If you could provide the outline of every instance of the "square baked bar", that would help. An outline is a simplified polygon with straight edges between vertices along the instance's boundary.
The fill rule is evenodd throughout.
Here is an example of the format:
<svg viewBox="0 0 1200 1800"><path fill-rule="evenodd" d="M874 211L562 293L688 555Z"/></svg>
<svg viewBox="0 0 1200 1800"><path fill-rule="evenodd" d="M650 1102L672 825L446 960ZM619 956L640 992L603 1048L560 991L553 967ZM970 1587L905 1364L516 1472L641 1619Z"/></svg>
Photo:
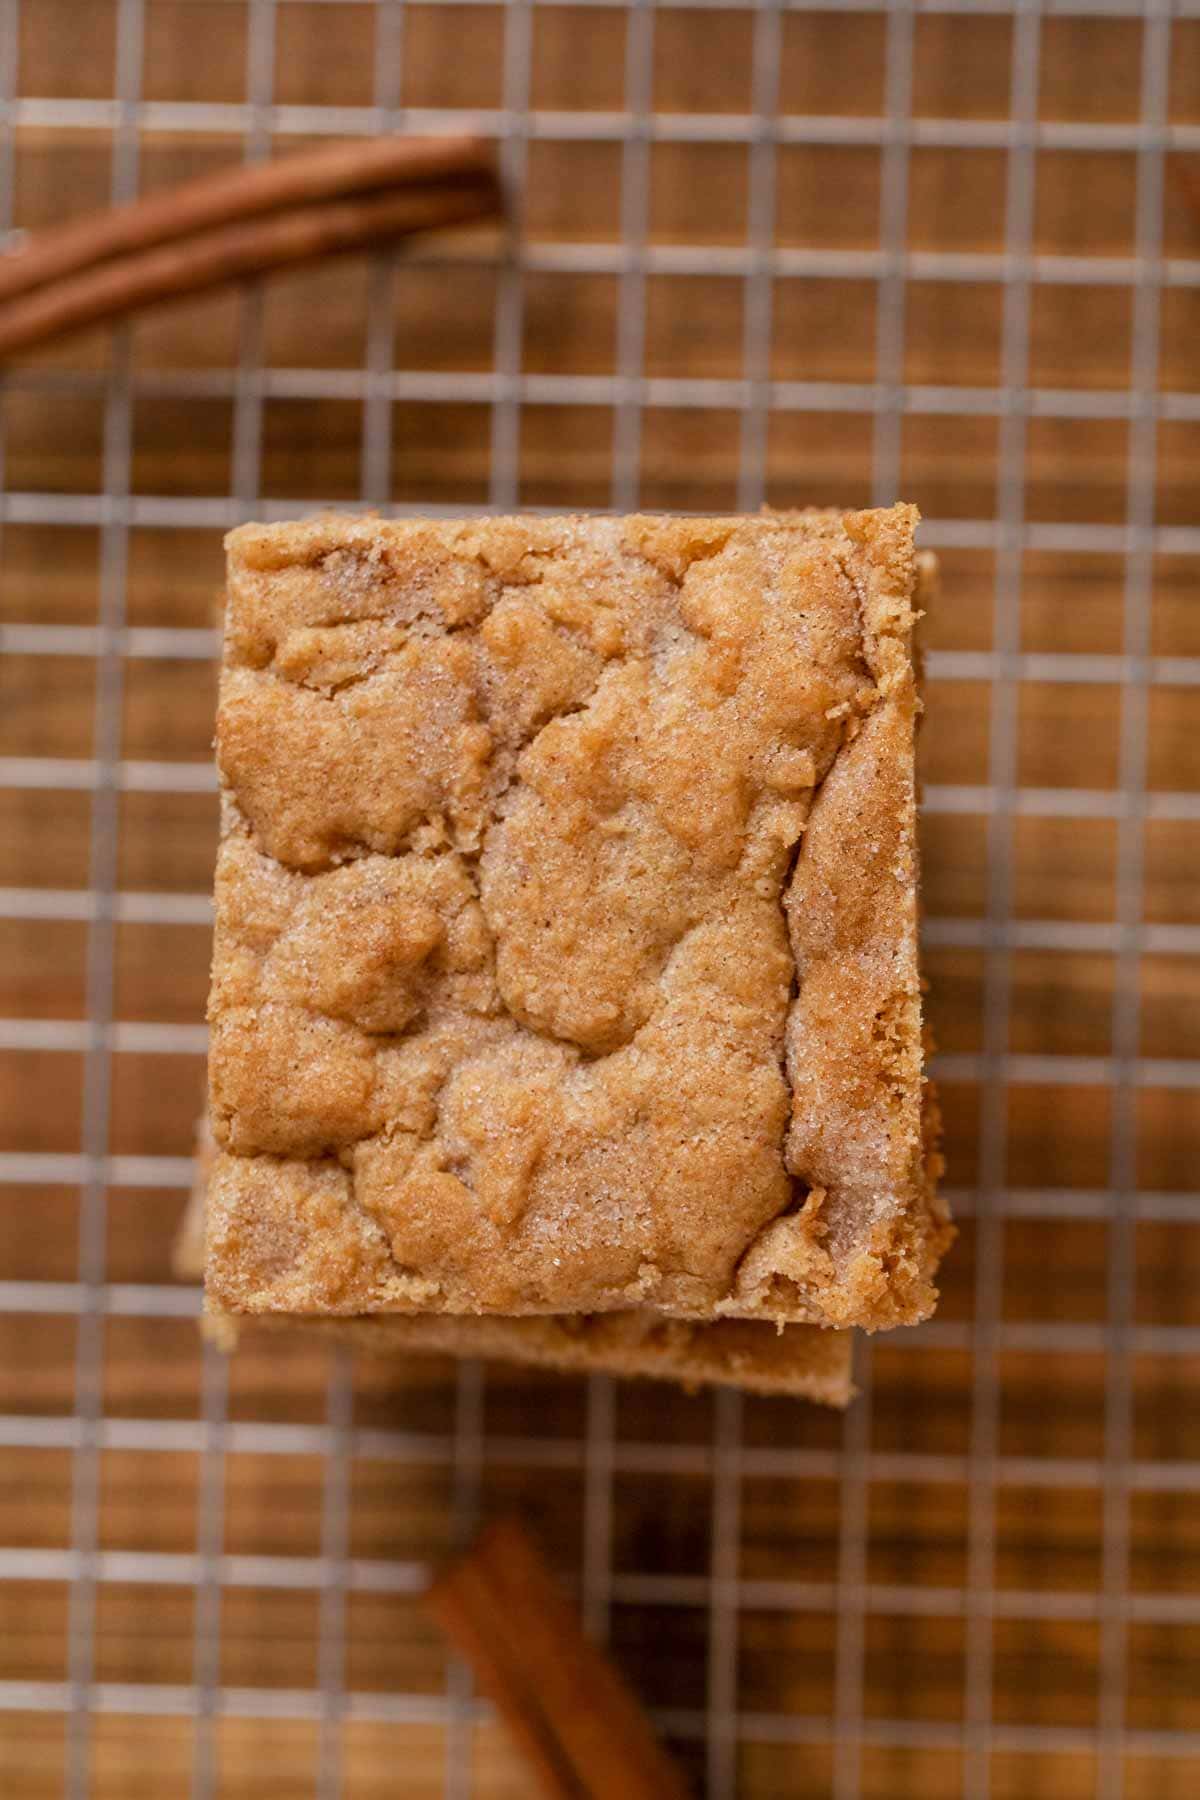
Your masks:
<svg viewBox="0 0 1200 1800"><path fill-rule="evenodd" d="M387 522L333 517L232 533L218 732L223 809L212 998L211 1113L220 1151L211 1186L207 1276L211 1304L229 1313L582 1314L616 1311L880 1328L926 1317L949 1228L938 1198L917 969L913 741L918 705L912 658L915 508L704 520L660 518Z"/></svg>

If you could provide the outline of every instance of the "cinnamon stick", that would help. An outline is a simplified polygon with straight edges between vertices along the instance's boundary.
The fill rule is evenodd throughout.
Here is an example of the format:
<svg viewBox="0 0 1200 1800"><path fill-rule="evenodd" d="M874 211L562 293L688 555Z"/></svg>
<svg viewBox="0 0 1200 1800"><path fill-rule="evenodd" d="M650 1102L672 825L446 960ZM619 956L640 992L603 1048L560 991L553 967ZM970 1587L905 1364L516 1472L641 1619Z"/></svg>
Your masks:
<svg viewBox="0 0 1200 1800"><path fill-rule="evenodd" d="M491 147L483 140L466 136L425 137L391 136L360 141L340 142L257 165L237 167L20 239L0 254L0 303L119 256L134 254L264 214L404 185L473 176L486 180L493 168Z"/></svg>
<svg viewBox="0 0 1200 1800"><path fill-rule="evenodd" d="M306 207L228 225L73 274L0 309L0 360L67 332L242 279L344 253L412 234L490 216L499 206L495 177L486 173Z"/></svg>
<svg viewBox="0 0 1200 1800"><path fill-rule="evenodd" d="M554 1800L684 1800L687 1790L680 1772L662 1748L637 1700L611 1662L586 1638L535 1546L517 1521L502 1521L488 1528L470 1552L438 1577L426 1594L426 1607L472 1666L481 1689L494 1701L537 1775L544 1793Z"/></svg>

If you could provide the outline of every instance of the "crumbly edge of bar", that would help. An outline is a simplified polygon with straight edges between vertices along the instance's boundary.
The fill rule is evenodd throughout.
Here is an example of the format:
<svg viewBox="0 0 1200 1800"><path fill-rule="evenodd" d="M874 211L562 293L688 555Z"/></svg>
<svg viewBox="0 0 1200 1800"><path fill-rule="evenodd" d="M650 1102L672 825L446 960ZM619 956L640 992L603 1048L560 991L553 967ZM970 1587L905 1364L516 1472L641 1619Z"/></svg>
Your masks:
<svg viewBox="0 0 1200 1800"><path fill-rule="evenodd" d="M788 1138L788 1169L806 1193L795 1210L769 1225L743 1257L732 1302L719 1308L742 1317L795 1317L787 1302L799 1279L821 1282L825 1322L871 1331L920 1322L937 1308L936 1268L956 1235L937 1185L943 1170L940 1106L925 1067L929 1049L917 955L919 879L916 821L915 739L922 713L918 619L937 594L938 567L932 555L912 553L912 509L894 508L887 512L843 517L824 513L801 515L821 535L836 535L839 523L854 536L865 528L873 558L862 598L864 645L880 698L856 734L842 749L816 796L785 904L804 882L807 901L789 912L798 974L789 1031L799 1034L804 1054L790 1067L794 1122ZM890 1190L875 1195L861 1179L837 1214L838 1175L848 1176L857 1117L836 1105L842 1087L867 1093L865 1115L889 1136L889 1152L900 1165ZM868 988L874 977L878 1007L870 1017L860 1004L837 1009L821 1028L799 1033L813 987L813 972L823 964L836 980L844 975ZM817 1124L800 1132L801 1088L815 1070ZM858 759L877 758L875 780L839 791ZM845 828L828 844L821 809L841 805ZM880 874L880 851L895 830L898 869Z"/></svg>
<svg viewBox="0 0 1200 1800"><path fill-rule="evenodd" d="M843 1244L843 1267L836 1267L823 1243L831 1227L819 1217L824 1192L809 1180L777 1269L768 1259L716 1309L732 1322L737 1319L814 1319L839 1325L862 1324L869 1329L914 1321L929 1314L937 1298L931 1277L950 1234L944 1211L935 1194L936 1149L928 1143L918 1120L920 1085L920 996L911 990L885 1030L900 1039L914 1077L895 1112L908 1114L908 1165L904 1182L879 1197L882 1203L864 1242ZM914 568L911 540L915 511L902 508L883 514L809 514L778 521L781 528L798 525L818 537L836 538L840 532L871 551L870 575L861 590L864 647L879 696L875 709L909 710L908 757L911 762L911 726L916 704L910 649ZM246 527L232 535L231 548L259 570L312 561L352 540L370 542L373 527L363 522L321 518L298 527ZM443 1305L428 1283L405 1276L406 1289L383 1301L385 1308L419 1312ZM739 1276L764 1238L760 1231L742 1262ZM915 923L909 929L913 984L915 980ZM789 1223L783 1218L768 1222L766 1233ZM883 1044L880 1057L894 1057L894 1045ZM796 1269L804 1270L805 1287L792 1277ZM717 522L695 521L697 533Z"/></svg>
<svg viewBox="0 0 1200 1800"><path fill-rule="evenodd" d="M482 1359L571 1374L603 1373L623 1378L671 1381L690 1391L705 1386L725 1386L763 1395L791 1396L843 1410L855 1395L852 1377L852 1333L794 1323L778 1331L767 1322L729 1319L700 1324L649 1313L621 1312L577 1316L535 1315L528 1317L382 1314L323 1318L235 1314L210 1305L203 1315L203 1331L220 1349L235 1349L245 1330L311 1334L375 1357L448 1356Z"/></svg>
<svg viewBox="0 0 1200 1800"><path fill-rule="evenodd" d="M841 1409L853 1398L853 1334L800 1323L777 1329L766 1322L716 1321L709 1324L665 1319L654 1314L619 1313L572 1317L527 1317L378 1314L340 1319L293 1319L284 1314L246 1317L209 1302L201 1319L205 1335L220 1348L233 1350L245 1328L316 1332L370 1356L445 1355L482 1358L565 1373L605 1373L627 1378L672 1380L689 1390L708 1385L729 1386L760 1394L790 1396ZM181 1280L203 1279L206 1197L216 1152L207 1118L198 1125L193 1184L173 1246L172 1267Z"/></svg>

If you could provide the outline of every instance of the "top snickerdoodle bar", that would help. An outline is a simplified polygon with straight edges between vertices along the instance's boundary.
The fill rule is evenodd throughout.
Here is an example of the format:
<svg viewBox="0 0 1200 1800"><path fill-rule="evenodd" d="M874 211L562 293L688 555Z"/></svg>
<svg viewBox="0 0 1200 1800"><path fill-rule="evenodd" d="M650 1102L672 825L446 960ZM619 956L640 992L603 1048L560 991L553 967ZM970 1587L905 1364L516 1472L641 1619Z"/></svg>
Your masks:
<svg viewBox="0 0 1200 1800"><path fill-rule="evenodd" d="M928 1315L948 1226L937 1196L917 965L913 742L918 704L912 657L915 508L714 519L497 519L399 522L333 517L232 533L218 732L223 811L211 1012L211 1117L221 1150L211 1192L207 1280L215 1303L232 1312L582 1313L636 1307L689 1318L744 1317L886 1328Z"/></svg>

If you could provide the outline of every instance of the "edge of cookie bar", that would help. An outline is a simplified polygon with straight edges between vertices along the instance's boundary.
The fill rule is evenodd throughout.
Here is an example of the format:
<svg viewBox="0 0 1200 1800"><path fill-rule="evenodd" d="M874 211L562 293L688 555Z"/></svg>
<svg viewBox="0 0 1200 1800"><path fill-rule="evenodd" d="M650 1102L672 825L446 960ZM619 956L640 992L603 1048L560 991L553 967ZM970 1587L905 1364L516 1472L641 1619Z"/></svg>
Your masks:
<svg viewBox="0 0 1200 1800"><path fill-rule="evenodd" d="M882 513L808 515L812 529L833 537L840 527L869 553L871 571L861 592L864 652L880 698L845 745L818 792L785 899L797 969L797 988L788 1025L788 1070L793 1100L786 1161L804 1196L797 1207L765 1228L743 1256L731 1299L720 1309L744 1317L794 1317L802 1299L828 1324L877 1329L918 1322L934 1312L938 1295L932 1277L955 1232L936 1186L942 1167L939 1110L933 1085L924 1071L925 1034L917 946L919 868L916 835L915 736L921 712L915 625L936 590L937 561L913 551L916 508L899 506Z"/></svg>
<svg viewBox="0 0 1200 1800"><path fill-rule="evenodd" d="M885 513L799 515L793 521L819 537L844 537L869 560L867 578L846 567L861 601L864 657L876 685L876 700L855 733L852 727L819 791L785 899L800 978L788 1030L792 1119L787 1148L788 1170L802 1189L800 1206L767 1223L744 1253L731 1289L714 1309L727 1320L810 1319L824 1325L894 1326L927 1316L937 1298L931 1275L951 1233L934 1187L938 1158L921 1124L921 1009L916 964L916 887L912 742L918 708L911 648L916 561L911 543L916 509L900 507ZM220 1262L227 1278L214 1287L219 1301L248 1312L329 1311L348 1316L379 1309L417 1312L446 1303L427 1279L398 1272L368 1221L343 1215L334 1168L257 1156L238 1178L285 1188L297 1207L289 1224L311 1231L313 1255L298 1258L294 1297L287 1281L273 1283L269 1300L236 1278L239 1259L276 1265L281 1234L291 1237L277 1204L255 1224L248 1192L226 1220ZM372 523L320 518L297 528L246 527L230 537L244 569L264 574L315 559L352 539L371 541ZM814 1001L815 992L841 969L870 974L881 996L873 1011ZM879 881L878 846L896 834L890 881ZM848 1099L841 1109L819 1104L831 1081ZM868 1041L847 1042L846 1018L869 1026ZM875 1144L863 1147L863 1127L883 1120ZM853 849L844 849L847 817L859 827Z"/></svg>
<svg viewBox="0 0 1200 1800"><path fill-rule="evenodd" d="M550 1315L528 1317L382 1314L322 1319L236 1314L208 1301L202 1329L220 1348L234 1349L243 1328L315 1332L370 1355L448 1355L477 1357L566 1373L605 1373L627 1378L674 1380L687 1388L724 1384L760 1394L790 1396L841 1409L854 1397L852 1334L797 1323L778 1331L767 1322L734 1320L694 1323L634 1312L561 1317ZM182 1279L199 1280L204 1272L206 1199L217 1150L205 1119L198 1128L193 1185L173 1248L173 1269Z"/></svg>
<svg viewBox="0 0 1200 1800"><path fill-rule="evenodd" d="M245 1330L314 1334L372 1356L439 1355L476 1358L571 1374L603 1373L623 1378L672 1381L687 1389L723 1385L758 1394L799 1398L843 1410L855 1396L852 1374L852 1333L793 1322L778 1331L767 1321L729 1319L699 1323L636 1311L583 1315L478 1316L381 1314L322 1318L234 1314L206 1305L202 1328L220 1348L233 1349Z"/></svg>

